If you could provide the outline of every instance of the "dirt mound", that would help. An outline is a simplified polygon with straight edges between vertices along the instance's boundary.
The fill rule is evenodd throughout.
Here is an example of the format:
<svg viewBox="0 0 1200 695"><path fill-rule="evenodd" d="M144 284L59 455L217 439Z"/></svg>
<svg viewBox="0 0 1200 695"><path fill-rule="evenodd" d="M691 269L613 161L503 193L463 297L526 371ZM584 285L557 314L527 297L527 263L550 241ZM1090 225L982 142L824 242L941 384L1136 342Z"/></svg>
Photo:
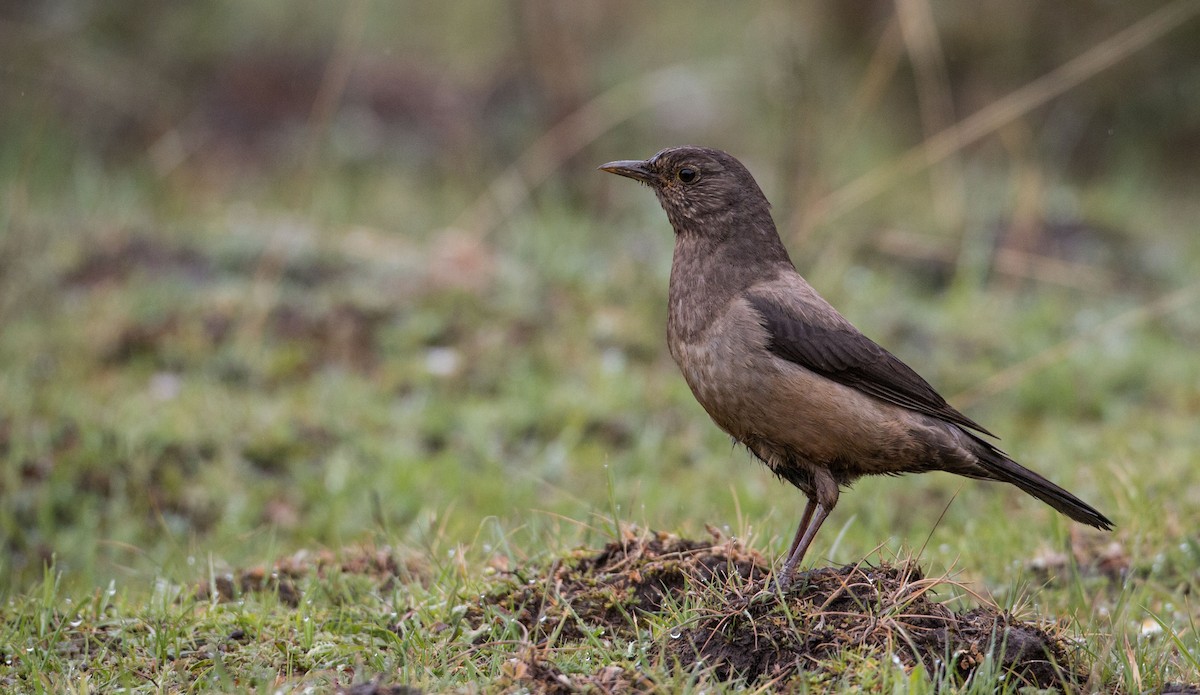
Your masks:
<svg viewBox="0 0 1200 695"><path fill-rule="evenodd" d="M849 663L864 657L897 662L908 671L920 664L926 672L963 684L988 661L1023 684L1042 688L1060 688L1082 682L1083 676L1074 668L1063 640L1037 626L985 607L957 614L930 596L943 579L925 579L915 564L898 566L851 565L810 571L783 594L770 587L750 587L752 595L731 596L725 604L715 606L667 646L685 668L706 664L719 681L742 679L754 684L764 679L784 681L802 671L838 677Z"/></svg>
<svg viewBox="0 0 1200 695"><path fill-rule="evenodd" d="M768 561L736 540L715 535L711 541L689 540L665 534L626 533L597 552L580 552L534 576L515 575L513 585L483 598L469 608L465 618L476 626L481 643L487 639L489 615L503 614L520 622L527 632L528 649L509 661L504 686L541 692L573 692L581 689L640 691L654 688L652 682L633 665L605 664L594 673L572 674L556 665L556 653L579 645L585 636L659 641L658 657L704 679L786 690L799 679L811 682L843 680L857 663L893 664L909 672L918 667L940 682L967 684L976 673L1003 673L1006 682L1071 691L1084 682L1086 672L1063 637L987 606L957 613L935 600L932 592L951 583L941 578L926 579L916 564L872 566L864 564L814 570L798 577L794 585L782 593L770 583Z"/></svg>
<svg viewBox="0 0 1200 695"><path fill-rule="evenodd" d="M484 603L494 606L515 617L527 629L532 640L543 643L551 634L559 639L576 640L583 636L583 631L598 628L610 635L632 636L637 634L636 615L658 613L666 600L679 600L694 584L723 586L734 576L744 581L764 579L769 570L764 557L734 541L718 543L685 539L662 533L641 536L628 531L620 541L608 543L600 552L579 552L572 558L554 563L543 575L526 578L515 575L520 582L484 598ZM482 602L470 608L467 619L479 623L484 613Z"/></svg>

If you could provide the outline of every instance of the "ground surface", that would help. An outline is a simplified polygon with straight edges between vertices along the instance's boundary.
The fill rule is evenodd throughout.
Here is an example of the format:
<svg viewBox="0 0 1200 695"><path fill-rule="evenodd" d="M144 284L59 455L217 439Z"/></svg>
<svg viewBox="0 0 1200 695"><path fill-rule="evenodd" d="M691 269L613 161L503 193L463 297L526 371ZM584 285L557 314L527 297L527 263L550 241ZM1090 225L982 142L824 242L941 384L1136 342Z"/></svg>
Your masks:
<svg viewBox="0 0 1200 695"><path fill-rule="evenodd" d="M826 3L596 4L579 13L539 1L429 3L416 21L385 3L8 3L0 15L0 487L0 690L19 692L609 691L1016 692L1025 684L1131 695L1200 682L1200 457L1200 253L1195 76L1199 3L1122 2L1099 13L1072 4L989 0L963 14L951 3ZM663 341L672 234L651 193L594 167L686 142L719 146L743 157L763 185L799 270L862 330L917 369L957 407L1003 437L999 446L1114 519L1112 534L1081 528L1016 489L938 474L862 480L845 493L806 559L814 569L785 594L768 591L766 571L789 542L804 501L713 427L673 365ZM1143 19L1171 14L1148 34Z"/></svg>
<svg viewBox="0 0 1200 695"><path fill-rule="evenodd" d="M847 562L813 572L783 599L763 590L767 554L780 552L801 500L723 440L694 405L661 347L660 305L637 295L662 289L652 277L592 286L545 273L520 304L469 283L503 262L495 249L453 237L431 242L446 265L380 263L354 254L318 252L312 236L286 229L270 247L237 235L180 239L131 229L102 230L80 239L37 235L35 225L7 238L40 272L19 283L0 344L7 362L0 448L6 457L4 522L9 595L2 646L10 687L55 689L67 683L136 687L410 686L438 690L450 683L491 683L519 689L706 687L717 682L763 688L1024 682L1123 691L1195 680L1195 609L1189 600L1199 563L1188 491L1198 485L1191 462L1194 360L1178 340L1194 328L1184 314L1132 305L1138 333L1078 344L1014 396L995 430L1022 432L1015 451L1119 521L1112 536L1074 527L1012 490L935 478L865 481L846 494L817 554ZM976 294L1014 334L1032 343L1072 309L1052 292L1040 302ZM615 531L614 519L695 526L725 519L715 541ZM898 330L899 343L936 341L975 309L950 302L939 320ZM991 325L957 338L961 354L997 350ZM897 533L924 551L916 563L873 548ZM961 361L950 373L986 371ZM1065 392L1076 411L1055 407Z"/></svg>

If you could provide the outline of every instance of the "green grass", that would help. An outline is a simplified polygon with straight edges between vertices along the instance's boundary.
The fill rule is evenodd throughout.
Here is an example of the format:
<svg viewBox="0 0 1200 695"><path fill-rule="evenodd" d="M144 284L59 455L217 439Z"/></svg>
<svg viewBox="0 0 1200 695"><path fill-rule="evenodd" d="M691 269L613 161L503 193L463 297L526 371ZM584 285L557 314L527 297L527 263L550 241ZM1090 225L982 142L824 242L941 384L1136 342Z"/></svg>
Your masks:
<svg viewBox="0 0 1200 695"><path fill-rule="evenodd" d="M616 534L614 520L703 538L710 523L774 558L784 549L803 499L729 444L696 405L667 354L663 339L670 231L644 192L630 208L600 216L554 200L529 209L484 241L466 243L435 231L452 218L464 191L432 193L412 216L385 185L317 178L310 209L294 210L253 180L226 207L133 168L117 171L63 155L56 170L9 162L0 232L0 567L2 688L27 692L284 690L345 686L374 679L436 691L511 682L515 659L533 647L501 614L480 634L462 620L468 605L514 570L532 575L578 547L597 548ZM1118 523L1111 537L1078 528L1014 489L939 476L864 480L847 493L809 556L818 565L900 557L917 548L928 576L947 572L976 593L1024 616L1061 621L1090 655L1095 688L1137 692L1195 678L1200 650L1194 594L1200 565L1197 453L1200 449L1196 302L1105 329L1104 322L1188 284L1200 254L1190 223L1195 202L1114 188L1120 220L1143 220L1119 231L1136 254L1102 269L1138 272L1137 282L1113 280L1101 293L966 273L941 286L918 264L874 251L868 226L843 241L831 236L795 249L799 265L841 310L952 396L1081 334L1095 335L1041 369L998 387L969 408L1014 456L1095 504ZM555 667L576 678L610 662L643 669L666 691L708 689L704 674L677 672L654 648L672 628L693 620L697 605L677 605L651 621L637 639L609 640L593 633L550 654ZM810 686L932 692L922 674L847 655L843 681ZM222 602L197 589L260 567L263 575L293 567L294 606L269 578ZM329 569L364 546L395 560L394 565ZM969 691L992 692L1002 675L994 672ZM1067 559L1042 572L1031 563L1058 553ZM868 217L911 203L883 200ZM1102 559L1111 555L1123 571L1105 575Z"/></svg>

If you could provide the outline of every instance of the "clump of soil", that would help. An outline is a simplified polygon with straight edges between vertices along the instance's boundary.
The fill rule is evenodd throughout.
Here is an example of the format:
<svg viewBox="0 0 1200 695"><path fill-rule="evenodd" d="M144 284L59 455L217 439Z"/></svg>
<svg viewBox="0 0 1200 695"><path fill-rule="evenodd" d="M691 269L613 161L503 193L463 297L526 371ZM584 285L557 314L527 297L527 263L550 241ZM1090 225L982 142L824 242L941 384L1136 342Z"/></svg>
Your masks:
<svg viewBox="0 0 1200 695"><path fill-rule="evenodd" d="M681 632L666 648L684 667L707 666L719 681L742 679L754 684L764 679L784 681L802 671L837 677L847 653L900 663L907 671L920 663L927 673L951 676L951 680L963 684L989 659L1021 684L1043 688L1060 688L1081 683L1084 677L1073 664L1063 639L987 606L957 614L930 596L943 579L925 579L916 563L875 567L862 564L813 570L797 579L795 584L782 593L770 586L750 588L758 592L733 596Z"/></svg>
<svg viewBox="0 0 1200 695"><path fill-rule="evenodd" d="M483 598L468 609L466 619L476 625L480 642L486 640L488 620L517 619L528 632L528 651L509 660L503 686L542 692L610 691L606 684L625 692L651 690L654 684L633 666L606 664L593 674L566 674L554 664L554 652L578 645L586 636L635 640L661 639L658 652L664 661L717 682L740 682L753 687L787 690L796 678L814 681L842 678L848 664L865 659L898 665L908 671L920 666L939 681L966 684L980 668L997 669L1009 683L1064 690L1076 689L1084 683L1086 670L1063 637L988 606L957 613L935 600L932 593L949 580L925 578L916 563L874 566L862 564L811 570L782 592L770 580L770 563L736 539L689 540L666 534L629 532L597 552L580 552L534 576L516 576L514 585ZM662 631L662 624L678 621L678 628ZM646 628L658 624L660 635Z"/></svg>
<svg viewBox="0 0 1200 695"><path fill-rule="evenodd" d="M389 548L351 547L336 553L325 550L313 552L303 551L279 560L272 568L256 567L216 575L211 583L205 580L195 587L194 596L200 600L230 601L247 594L275 593L281 602L292 607L298 607L304 595L300 587L302 579L311 575L323 580L335 574L370 576L384 591L397 584L425 580L428 570L419 559L402 555Z"/></svg>
<svg viewBox="0 0 1200 695"><path fill-rule="evenodd" d="M488 597L483 602L517 619L529 632L531 640L542 643L552 634L559 640L579 640L587 630L594 634L598 630L609 636L637 636L637 615L658 613L667 600L680 601L696 584L724 586L735 576L743 582L764 579L769 570L764 557L735 540L721 542L690 540L663 533L637 535L627 529L620 541L611 542L598 552L579 552L574 557L554 563L545 574L532 577L513 576L520 582ZM484 621L484 604L477 604L468 610L467 619L475 623Z"/></svg>
<svg viewBox="0 0 1200 695"><path fill-rule="evenodd" d="M558 668L553 662L539 658L532 649L529 653L509 659L504 666L504 674L497 685L506 692L535 692L544 695L569 695L582 692L593 693L639 693L655 691L655 683L647 675L636 670L618 665L603 666L592 674L568 675Z"/></svg>

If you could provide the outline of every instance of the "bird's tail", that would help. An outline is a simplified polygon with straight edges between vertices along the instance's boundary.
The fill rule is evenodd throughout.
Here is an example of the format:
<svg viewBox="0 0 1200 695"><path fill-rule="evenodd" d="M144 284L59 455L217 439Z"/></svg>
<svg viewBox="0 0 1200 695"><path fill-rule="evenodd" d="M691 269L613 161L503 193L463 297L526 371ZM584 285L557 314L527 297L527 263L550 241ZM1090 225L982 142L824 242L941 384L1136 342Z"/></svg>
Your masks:
<svg viewBox="0 0 1200 695"><path fill-rule="evenodd" d="M1104 530L1112 530L1113 522L1104 515L1066 490L1033 471L1022 466L1011 459L1000 450L984 440L973 437L977 445L976 451L981 467L987 471L989 478L1010 483L1054 508L1074 520Z"/></svg>

